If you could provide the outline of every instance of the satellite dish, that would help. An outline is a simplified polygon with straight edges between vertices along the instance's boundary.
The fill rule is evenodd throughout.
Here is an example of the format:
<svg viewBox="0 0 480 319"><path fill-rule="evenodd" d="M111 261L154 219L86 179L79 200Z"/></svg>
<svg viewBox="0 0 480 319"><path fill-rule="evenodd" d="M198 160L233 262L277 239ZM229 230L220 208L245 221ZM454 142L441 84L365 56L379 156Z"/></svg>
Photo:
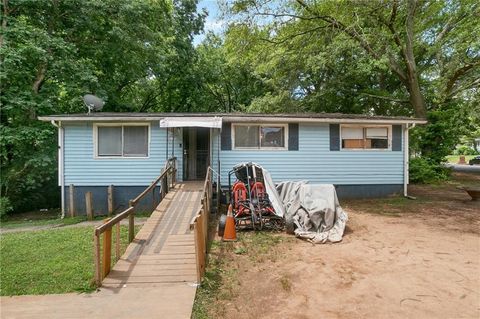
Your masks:
<svg viewBox="0 0 480 319"><path fill-rule="evenodd" d="M93 111L101 111L105 103L103 100L96 96L91 94L87 94L83 96L83 100L85 104L85 105L88 109L88 114L89 114Z"/></svg>

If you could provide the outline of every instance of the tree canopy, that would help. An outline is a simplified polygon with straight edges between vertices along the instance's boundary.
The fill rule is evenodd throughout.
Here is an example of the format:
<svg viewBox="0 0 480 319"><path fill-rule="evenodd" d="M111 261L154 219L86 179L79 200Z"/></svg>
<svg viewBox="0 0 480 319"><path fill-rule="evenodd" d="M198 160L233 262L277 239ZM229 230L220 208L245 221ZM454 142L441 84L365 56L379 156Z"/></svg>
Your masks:
<svg viewBox="0 0 480 319"><path fill-rule="evenodd" d="M56 131L52 125L37 121L37 116L51 114L85 112L81 97L87 93L95 94L106 100L105 111L162 112L214 111L227 112L334 112L427 117L430 124L413 131L412 148L438 165L463 135L471 135L480 128L480 23L480 6L476 0L392 0L388 1L240 0L226 1L223 5L226 30L221 34L209 33L197 47L193 43L194 36L202 33L207 12L197 10L197 0L1 0L0 61L0 92L1 114L0 139L1 179L1 205L18 211L48 205L57 200L56 171Z"/></svg>

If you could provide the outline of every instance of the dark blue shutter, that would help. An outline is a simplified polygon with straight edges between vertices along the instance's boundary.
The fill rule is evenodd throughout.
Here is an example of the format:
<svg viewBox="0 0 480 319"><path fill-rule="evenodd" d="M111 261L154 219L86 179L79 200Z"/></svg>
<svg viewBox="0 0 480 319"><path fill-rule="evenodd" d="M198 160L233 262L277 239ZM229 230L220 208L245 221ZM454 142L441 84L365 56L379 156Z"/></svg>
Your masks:
<svg viewBox="0 0 480 319"><path fill-rule="evenodd" d="M392 151L401 151L402 149L402 125L392 125Z"/></svg>
<svg viewBox="0 0 480 319"><path fill-rule="evenodd" d="M288 138L288 150L291 151L298 151L299 149L299 124L297 123L289 123L288 130L289 135Z"/></svg>
<svg viewBox="0 0 480 319"><path fill-rule="evenodd" d="M330 151L339 151L340 149L340 128L339 124L331 124L329 125L330 137Z"/></svg>
<svg viewBox="0 0 480 319"><path fill-rule="evenodd" d="M221 141L221 150L231 150L232 148L231 129L231 123L227 123L223 122L222 124Z"/></svg>

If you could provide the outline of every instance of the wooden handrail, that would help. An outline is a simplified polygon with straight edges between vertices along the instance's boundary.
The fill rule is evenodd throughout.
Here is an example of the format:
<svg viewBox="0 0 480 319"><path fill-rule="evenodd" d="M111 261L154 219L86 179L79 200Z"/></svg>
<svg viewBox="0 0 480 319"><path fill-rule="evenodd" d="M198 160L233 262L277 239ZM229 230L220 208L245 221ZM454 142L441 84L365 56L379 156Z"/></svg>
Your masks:
<svg viewBox="0 0 480 319"><path fill-rule="evenodd" d="M190 230L194 231L196 257L197 271L197 282L200 283L205 272L206 259L208 248L208 221L210 212L212 196L211 197L212 186L211 175L212 169L208 166L202 194L201 205L197 213L192 219L190 225Z"/></svg>
<svg viewBox="0 0 480 319"><path fill-rule="evenodd" d="M173 167L170 166L159 175L145 190L134 199L130 201L130 205L135 205L148 193L160 182L160 180L164 178L166 174L168 174L172 169L173 171Z"/></svg>
<svg viewBox="0 0 480 319"><path fill-rule="evenodd" d="M158 183L162 183L162 196L160 199L161 202L169 187L168 182L169 175L171 175L172 188L175 184L176 164L176 158L174 157L167 160L164 166L163 171L146 189L132 200L129 201L129 207L122 212L107 220L101 225L94 229L94 253L95 275L95 281L98 287L101 286L102 279L109 273L110 269L111 247L112 228L116 225L116 252L117 260L119 257L119 233L120 229L119 222L127 217L129 218L128 233L129 242L132 242L134 238L134 223L135 207L143 197L154 189ZM104 247L103 261L104 269L101 269L101 264L100 235L104 233L104 244L108 242L107 248ZM155 204L155 196L153 196L152 204ZM168 181L165 183L165 178Z"/></svg>
<svg viewBox="0 0 480 319"><path fill-rule="evenodd" d="M122 212L116 215L109 220L103 224L95 228L95 231L96 235L99 235L106 231L107 229L111 228L117 223L124 219L134 212L134 207L130 207L128 208Z"/></svg>

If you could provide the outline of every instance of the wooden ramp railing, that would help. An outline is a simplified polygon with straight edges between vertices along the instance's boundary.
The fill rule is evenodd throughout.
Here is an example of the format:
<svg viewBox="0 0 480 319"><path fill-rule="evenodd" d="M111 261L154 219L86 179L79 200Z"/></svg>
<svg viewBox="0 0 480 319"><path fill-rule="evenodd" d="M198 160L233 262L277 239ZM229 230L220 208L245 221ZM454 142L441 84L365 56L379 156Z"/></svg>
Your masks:
<svg viewBox="0 0 480 319"><path fill-rule="evenodd" d="M152 192L152 206L155 210L155 188L159 183L161 188L160 201L162 200L171 188L175 187L176 181L176 158L172 158L167 160L161 174L140 194L134 199L129 201L129 207L124 211L105 221L105 223L95 228L94 233L94 253L95 275L95 284L100 287L103 279L107 276L111 269L112 230L115 226L115 260L118 261L120 257L120 222L127 217L129 218L128 229L128 242L132 242L135 236L134 231L134 224L135 206L150 192ZM103 255L101 249L101 236L103 233Z"/></svg>
<svg viewBox="0 0 480 319"><path fill-rule="evenodd" d="M208 241L209 237L208 232L209 216L212 206L212 174L213 170L209 167L208 167L203 189L203 193L201 203L201 207L190 223L190 230L194 231L197 271L197 283L200 283L205 273L206 260L208 249Z"/></svg>

